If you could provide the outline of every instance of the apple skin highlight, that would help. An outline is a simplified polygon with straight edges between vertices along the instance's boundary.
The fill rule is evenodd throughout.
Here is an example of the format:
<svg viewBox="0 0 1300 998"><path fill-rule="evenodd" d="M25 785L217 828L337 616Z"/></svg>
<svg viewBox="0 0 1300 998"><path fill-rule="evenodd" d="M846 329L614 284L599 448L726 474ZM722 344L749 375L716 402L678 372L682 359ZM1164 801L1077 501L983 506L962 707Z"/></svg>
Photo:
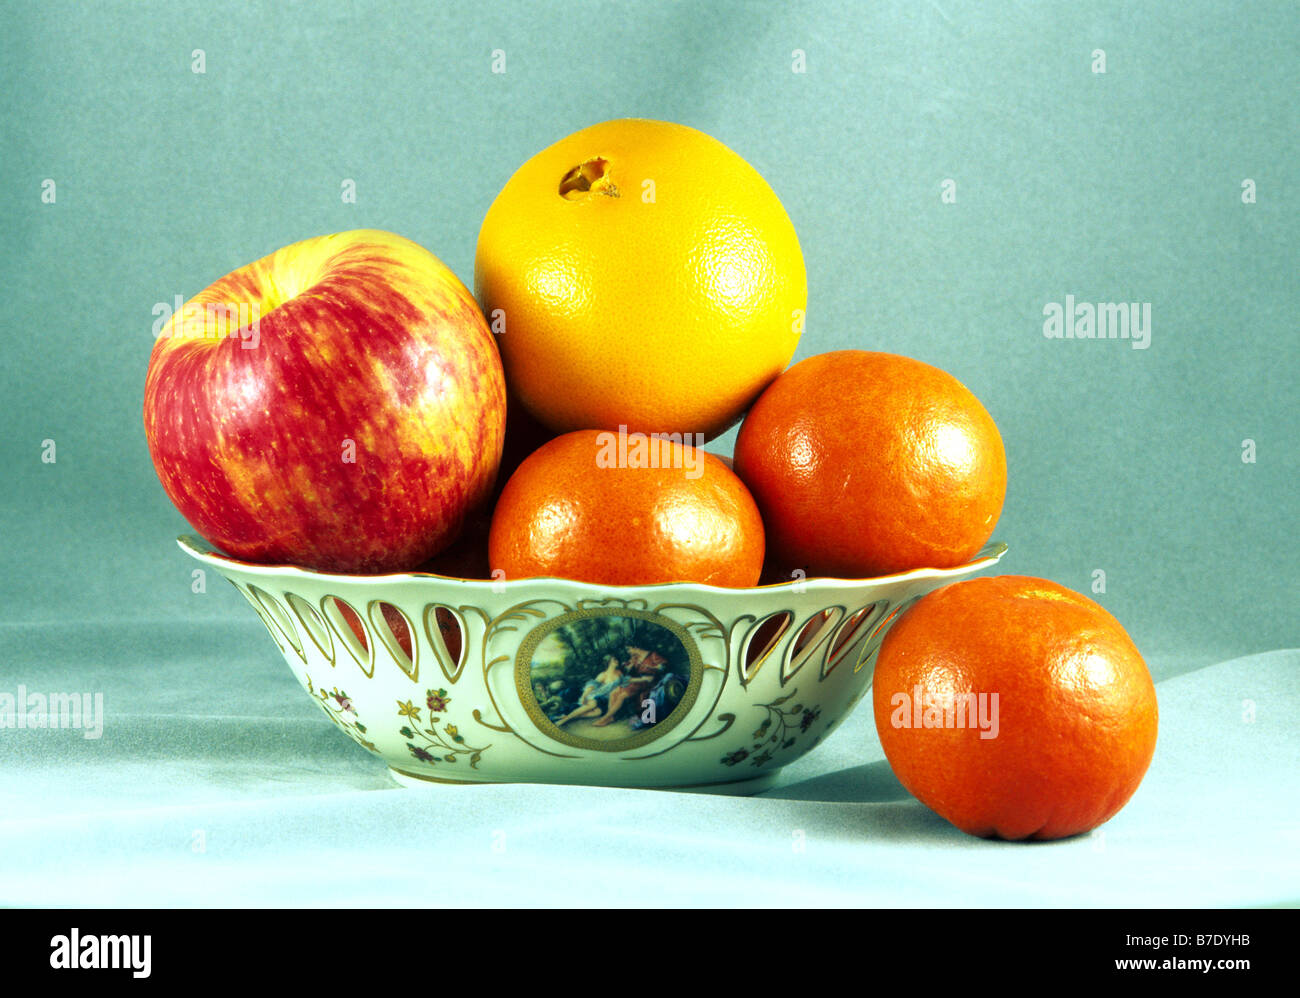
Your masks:
<svg viewBox="0 0 1300 998"><path fill-rule="evenodd" d="M505 378L495 343L474 298L449 269L421 246L388 232L359 230L297 242L229 274L198 294L167 322L153 348L145 385L143 415L151 457L167 495L200 535L235 558L346 573L379 573L413 569L454 542L469 514L490 498L501 456L506 412ZM252 327L238 322L252 311Z"/></svg>

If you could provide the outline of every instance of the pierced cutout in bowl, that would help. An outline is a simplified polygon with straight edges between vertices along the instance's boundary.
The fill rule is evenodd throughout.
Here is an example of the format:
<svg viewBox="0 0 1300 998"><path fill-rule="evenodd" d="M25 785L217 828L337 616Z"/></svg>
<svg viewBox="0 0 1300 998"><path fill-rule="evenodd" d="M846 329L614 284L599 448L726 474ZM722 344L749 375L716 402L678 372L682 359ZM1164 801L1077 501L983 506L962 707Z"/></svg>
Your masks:
<svg viewBox="0 0 1300 998"><path fill-rule="evenodd" d="M779 643L793 620L793 613L788 610L776 612L764 617L752 625L741 648L740 658L742 665L742 681L748 682Z"/></svg>
<svg viewBox="0 0 1300 998"><path fill-rule="evenodd" d="M374 656L360 615L349 603L337 596L325 596L321 604L323 613L343 646L366 675L373 676L374 668Z"/></svg>
<svg viewBox="0 0 1300 998"><path fill-rule="evenodd" d="M286 592L285 598L301 625L303 630L331 664L334 660L334 643L329 629L320 615L311 603L294 593Z"/></svg>
<svg viewBox="0 0 1300 998"><path fill-rule="evenodd" d="M446 605L429 603L425 610L424 619L426 632L445 675L454 682L463 666L465 654L464 626L459 614Z"/></svg>
<svg viewBox="0 0 1300 998"><path fill-rule="evenodd" d="M255 585L248 585L249 590L275 625L280 634L290 645L301 659L303 657L302 643L289 615L280 602L264 590Z"/></svg>
<svg viewBox="0 0 1300 998"><path fill-rule="evenodd" d="M881 644L888 629L897 618L921 598L921 595L916 595L892 607L891 611L884 615L872 628L867 640L863 642L858 658L853 670L856 674L871 660Z"/></svg>
<svg viewBox="0 0 1300 998"><path fill-rule="evenodd" d="M887 601L878 601L867 605L845 618L839 627L823 669L823 676L827 675L844 660L859 642L868 637L877 618L884 613L888 606Z"/></svg>
<svg viewBox="0 0 1300 998"><path fill-rule="evenodd" d="M417 656L411 623L403 612L393 604L385 601L371 601L368 608L372 625L380 640L404 671L414 679L417 674Z"/></svg>
<svg viewBox="0 0 1300 998"><path fill-rule="evenodd" d="M844 608L839 606L831 606L811 615L800 630L787 650L782 671L782 685L794 676L814 655L833 634L840 619L844 613Z"/></svg>

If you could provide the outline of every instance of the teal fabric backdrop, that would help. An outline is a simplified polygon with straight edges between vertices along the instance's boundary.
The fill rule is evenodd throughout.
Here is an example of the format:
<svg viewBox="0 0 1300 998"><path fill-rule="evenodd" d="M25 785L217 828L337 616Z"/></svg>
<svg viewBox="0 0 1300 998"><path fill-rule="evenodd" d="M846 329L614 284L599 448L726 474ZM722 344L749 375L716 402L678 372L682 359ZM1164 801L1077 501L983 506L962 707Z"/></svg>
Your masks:
<svg viewBox="0 0 1300 998"><path fill-rule="evenodd" d="M293 793L341 793L387 787L382 767L342 740L299 692L244 600L214 577L200 594L173 537L189 529L165 498L148 459L139 413L157 303L190 296L221 275L296 239L357 227L388 228L426 245L468 283L482 214L515 168L534 152L584 125L623 115L677 120L715 135L757 166L783 200L800 236L810 281L807 326L797 357L848 347L905 353L953 372L983 400L1005 436L1011 484L996 537L1011 547L999 571L1044 576L1094 596L1127 626L1160 683L1204 681L1203 714L1173 715L1162 699L1162 730L1192 755L1240 743L1244 700L1274 721L1250 752L1289 792L1265 812L1258 853L1295 835L1296 736L1300 689L1294 657L1265 657L1258 690L1249 668L1193 678L1221 661L1296 646L1297 567L1297 157L1300 21L1296 4L1132 3L564 3L16 3L0 11L0 287L5 288L0 346L0 602L4 607L0 691L26 684L106 691L105 738L93 743L0 731L0 753L25 762L0 778L0 841L41 854L32 823L114 806L78 781L36 806L30 792L66 766L101 767L133 807L159 802L190 773L197 808L275 796L276 775L296 759L262 743L255 718L303 726L339 751L294 773ZM1046 337L1045 311L1073 301L1150 303L1149 342ZM824 777L856 753L880 761L871 725L857 723L824 749ZM1300 898L1295 866L1282 879L1215 894L1215 904ZM263 692L223 726L221 699L233 684ZM1129 901L1119 877L1113 895L1049 890L1039 901ZM871 809L848 776L829 782L826 799ZM626 796L570 791L577 809L608 799L616 815ZM947 827L910 801L912 819L932 831ZM919 904L973 899L934 888ZM400 898L403 888L387 881L367 897ZM217 878L196 902L228 900ZM0 898L34 904L38 891Z"/></svg>

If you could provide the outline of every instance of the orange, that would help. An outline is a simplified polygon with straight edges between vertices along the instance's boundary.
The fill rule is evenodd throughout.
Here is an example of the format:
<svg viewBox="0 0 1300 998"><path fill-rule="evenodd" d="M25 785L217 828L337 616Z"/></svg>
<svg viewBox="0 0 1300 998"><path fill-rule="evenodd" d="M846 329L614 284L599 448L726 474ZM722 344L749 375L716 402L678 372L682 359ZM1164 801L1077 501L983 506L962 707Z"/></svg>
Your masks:
<svg viewBox="0 0 1300 998"><path fill-rule="evenodd" d="M933 810L970 835L1011 839L1056 839L1088 831L1112 817L1134 794L1150 763L1156 743L1158 714L1153 681L1135 645L1115 618L1092 600L1048 580L1004 575L953 584L926 596L905 613L885 636L872 679L876 727L889 764L906 789Z"/></svg>
<svg viewBox="0 0 1300 998"><path fill-rule="evenodd" d="M555 433L587 428L716 436L735 422L754 399L787 365L798 344L806 301L806 273L795 229L775 193L753 167L722 143L686 125L625 118L585 128L542 151L518 168L490 207L480 230L475 259L475 293L497 337L509 384L528 409Z"/></svg>
<svg viewBox="0 0 1300 998"><path fill-rule="evenodd" d="M489 540L491 569L504 571L506 578L550 576L611 585L637 585L683 581L730 587L752 587L759 579L764 553L764 533L759 511L742 482L715 456L670 440L584 429L559 436L527 458L506 484L495 509Z"/></svg>
<svg viewBox="0 0 1300 998"><path fill-rule="evenodd" d="M763 514L773 565L784 575L799 568L810 576L873 577L924 567L953 567L969 561L989 539L1000 514L1006 489L1006 458L998 428L977 398L952 375L920 361L892 354L847 350L809 357L780 376L761 396L742 424L735 450L735 470L748 485Z"/></svg>

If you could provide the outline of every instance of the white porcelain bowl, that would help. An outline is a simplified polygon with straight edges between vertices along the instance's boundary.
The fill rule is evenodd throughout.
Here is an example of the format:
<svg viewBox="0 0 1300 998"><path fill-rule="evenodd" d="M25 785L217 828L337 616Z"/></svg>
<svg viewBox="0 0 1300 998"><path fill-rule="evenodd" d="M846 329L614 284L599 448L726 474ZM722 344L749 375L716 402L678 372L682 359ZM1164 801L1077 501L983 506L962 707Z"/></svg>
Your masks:
<svg viewBox="0 0 1300 998"><path fill-rule="evenodd" d="M692 584L610 587L551 578L479 582L418 573L374 576L331 575L291 567L250 564L226 557L195 536L179 538L181 549L230 580L256 610L302 686L331 719L358 744L384 759L397 781L410 785L433 783L534 782L640 787L692 787L727 784L736 792L753 792L777 770L814 747L842 721L868 690L878 647L892 621L918 597L996 564L1007 547L991 543L969 565L948 569L924 569L871 580L812 579L744 590ZM366 639L358 641L347 615L353 614Z"/></svg>

